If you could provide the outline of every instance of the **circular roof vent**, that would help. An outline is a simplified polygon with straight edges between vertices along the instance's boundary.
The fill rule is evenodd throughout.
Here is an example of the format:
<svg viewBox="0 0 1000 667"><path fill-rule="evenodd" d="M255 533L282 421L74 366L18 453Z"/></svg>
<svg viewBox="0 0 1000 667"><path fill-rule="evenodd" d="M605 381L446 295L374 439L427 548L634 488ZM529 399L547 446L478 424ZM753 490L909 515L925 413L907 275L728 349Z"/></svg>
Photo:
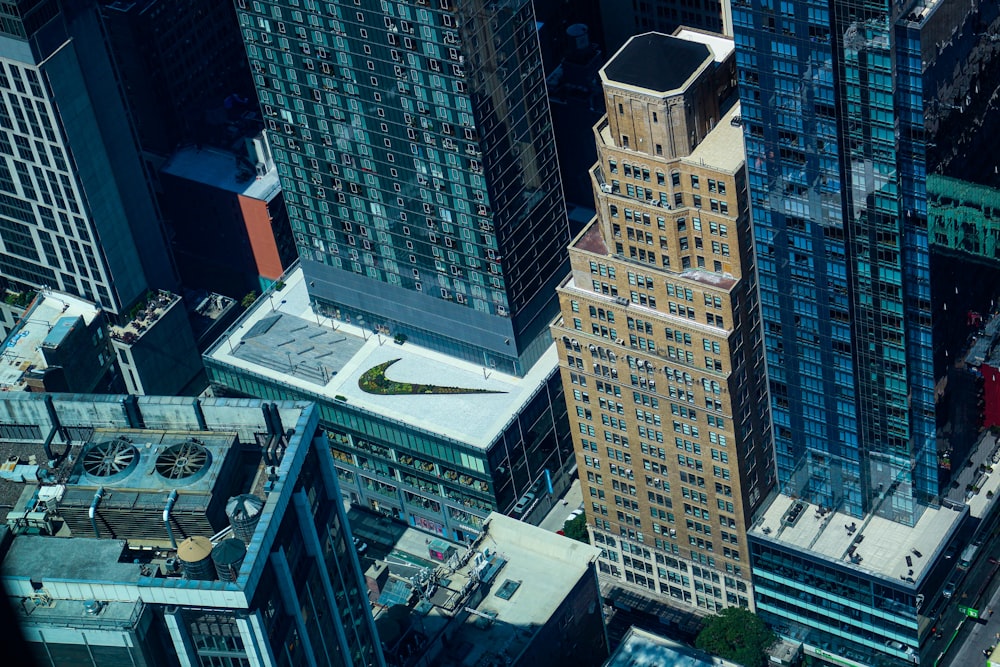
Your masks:
<svg viewBox="0 0 1000 667"><path fill-rule="evenodd" d="M88 449L82 456L82 465L84 470L89 476L99 478L105 481L111 481L125 477L136 467L139 457L138 451L129 441L122 439L116 439L95 444Z"/></svg>
<svg viewBox="0 0 1000 667"><path fill-rule="evenodd" d="M155 462L155 470L163 477L170 480L181 480L194 481L194 477L204 473L207 469L211 461L211 454L203 445L192 441L187 441L170 446L159 455Z"/></svg>

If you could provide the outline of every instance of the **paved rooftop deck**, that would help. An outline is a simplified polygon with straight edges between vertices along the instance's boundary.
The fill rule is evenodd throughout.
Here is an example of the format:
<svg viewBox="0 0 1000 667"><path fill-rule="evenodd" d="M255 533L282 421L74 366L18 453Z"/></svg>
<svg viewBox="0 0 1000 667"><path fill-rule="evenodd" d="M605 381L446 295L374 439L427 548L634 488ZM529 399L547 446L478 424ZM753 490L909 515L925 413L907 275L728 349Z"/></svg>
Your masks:
<svg viewBox="0 0 1000 667"><path fill-rule="evenodd" d="M552 616L579 580L585 576L599 552L595 547L531 526L495 512L487 519L488 527L476 550L497 555L502 567L497 571L485 598L473 606L476 613L470 613L451 633L450 649L439 657L439 664L473 667L502 654L515 658L530 644L535 634ZM413 609L413 615L424 614L418 624L425 633L432 635L444 629L468 605L462 602L452 611L444 609L460 597L459 593L472 577L477 562L473 558L460 568L446 575L432 599L434 606ZM427 561L430 538L424 533L409 528L396 542L389 558L399 561L401 555L410 554L414 561ZM517 582L516 588L508 600L498 595L507 581ZM467 551L465 546L455 544L458 555ZM484 615L495 618L487 628Z"/></svg>
<svg viewBox="0 0 1000 667"><path fill-rule="evenodd" d="M731 173L741 170L745 161L742 126L738 123L734 124L734 119L739 118L741 113L741 106L738 102L728 110L698 146L682 161L689 164L693 163Z"/></svg>
<svg viewBox="0 0 1000 667"><path fill-rule="evenodd" d="M487 449L558 365L554 344L522 379L407 343L398 346L391 337L317 315L312 310L300 268L288 275L283 289L260 298L243 319L206 353L209 358L289 385L301 391L330 400L345 400L349 404L470 445ZM359 385L360 376L377 365L398 359L384 374L393 381L489 391L494 393L411 395L377 395L364 392Z"/></svg>
<svg viewBox="0 0 1000 667"><path fill-rule="evenodd" d="M43 345L57 346L65 337L81 315L86 325L90 324L99 312L94 304L68 294L44 291L39 293L33 306L29 309L0 349L0 386L6 390L16 390L22 387L25 372L31 367L46 368L47 364L40 350Z"/></svg>
<svg viewBox="0 0 1000 667"><path fill-rule="evenodd" d="M854 567L894 579L917 581L934 561L935 552L944 547L946 537L950 535L961 515L960 511L944 507L926 509L916 525L911 527L874 515L859 519L837 511L821 512L818 506L780 494L767 509L761 520L751 529L750 533L814 552L826 558L850 564L854 561ZM789 512L796 503L802 506L794 523L788 523Z"/></svg>
<svg viewBox="0 0 1000 667"><path fill-rule="evenodd" d="M280 185L276 170L273 169L263 176L258 176L237 160L237 156L229 152L213 148L198 148L190 146L179 150L172 155L162 169L164 173L180 178L208 185L254 199L268 201L280 191ZM239 177L242 172L250 175L245 177Z"/></svg>

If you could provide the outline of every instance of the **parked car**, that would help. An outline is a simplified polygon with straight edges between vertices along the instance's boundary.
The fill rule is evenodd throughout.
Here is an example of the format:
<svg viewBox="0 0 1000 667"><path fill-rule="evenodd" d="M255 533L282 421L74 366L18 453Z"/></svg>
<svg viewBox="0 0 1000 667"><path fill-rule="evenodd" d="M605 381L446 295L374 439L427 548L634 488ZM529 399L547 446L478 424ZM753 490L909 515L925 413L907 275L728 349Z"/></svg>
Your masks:
<svg viewBox="0 0 1000 667"><path fill-rule="evenodd" d="M535 497L534 493L528 492L518 500L513 509L514 513L520 514L524 512L534 499Z"/></svg>

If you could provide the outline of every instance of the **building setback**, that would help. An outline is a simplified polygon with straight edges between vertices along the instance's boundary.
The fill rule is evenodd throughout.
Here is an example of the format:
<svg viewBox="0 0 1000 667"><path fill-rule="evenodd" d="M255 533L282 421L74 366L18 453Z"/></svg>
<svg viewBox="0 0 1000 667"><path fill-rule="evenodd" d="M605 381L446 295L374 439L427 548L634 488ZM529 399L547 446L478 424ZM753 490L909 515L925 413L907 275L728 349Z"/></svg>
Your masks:
<svg viewBox="0 0 1000 667"><path fill-rule="evenodd" d="M538 523L569 483L574 461L554 346L550 344L542 358L521 378L437 352L380 331L370 332L362 321L352 325L325 317L312 308L303 271L296 267L253 305L202 357L210 380L222 393L317 402L345 499L461 543L476 537L486 516L494 510Z"/></svg>
<svg viewBox="0 0 1000 667"><path fill-rule="evenodd" d="M0 578L37 665L185 665L217 663L248 665L385 665L328 449L314 444L319 412L309 403L115 396L18 394L5 398L0 423L0 446L10 462L21 457L20 472L0 475L0 493L10 508L0 539Z"/></svg>
<svg viewBox="0 0 1000 667"><path fill-rule="evenodd" d="M721 102L732 93L732 41L684 29L674 36L652 33L632 37L601 71L607 114L594 129L599 161L591 170L598 215L570 245L572 274L559 288L562 316L554 328L589 526L602 555L599 567L604 575L711 612L729 605L752 606L745 530L774 481L765 412L762 408L761 348L753 311L752 258L738 107Z"/></svg>
<svg viewBox="0 0 1000 667"><path fill-rule="evenodd" d="M405 334L412 342L508 373L524 375L550 344L546 329L556 310L554 288L564 272L568 230L532 5L529 0L500 3L474 0L405 3L370 0L297 3L289 0L237 2L237 12L310 295L321 314Z"/></svg>

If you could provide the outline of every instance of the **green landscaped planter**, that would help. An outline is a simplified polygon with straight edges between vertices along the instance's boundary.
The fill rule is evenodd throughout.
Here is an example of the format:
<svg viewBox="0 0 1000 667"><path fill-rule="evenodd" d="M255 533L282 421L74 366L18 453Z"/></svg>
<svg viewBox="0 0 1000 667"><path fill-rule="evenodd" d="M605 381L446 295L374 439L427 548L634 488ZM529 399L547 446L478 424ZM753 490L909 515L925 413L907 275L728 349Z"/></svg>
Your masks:
<svg viewBox="0 0 1000 667"><path fill-rule="evenodd" d="M420 384L397 382L386 377L386 370L401 359L396 358L377 365L364 372L360 377L358 381L359 388L366 393L378 395L450 394L486 394L507 393L503 392L482 389L440 386L428 384Z"/></svg>

